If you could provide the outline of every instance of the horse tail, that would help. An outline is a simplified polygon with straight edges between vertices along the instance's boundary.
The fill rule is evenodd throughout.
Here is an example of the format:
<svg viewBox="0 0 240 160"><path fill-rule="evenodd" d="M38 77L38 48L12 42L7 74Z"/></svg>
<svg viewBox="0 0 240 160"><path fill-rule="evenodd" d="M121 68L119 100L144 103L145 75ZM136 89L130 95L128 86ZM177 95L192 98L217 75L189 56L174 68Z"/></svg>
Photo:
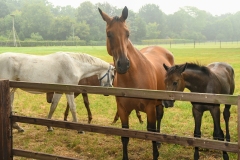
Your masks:
<svg viewBox="0 0 240 160"><path fill-rule="evenodd" d="M231 66L231 78L232 80L231 85L230 92L232 95L235 89L235 73L233 68Z"/></svg>

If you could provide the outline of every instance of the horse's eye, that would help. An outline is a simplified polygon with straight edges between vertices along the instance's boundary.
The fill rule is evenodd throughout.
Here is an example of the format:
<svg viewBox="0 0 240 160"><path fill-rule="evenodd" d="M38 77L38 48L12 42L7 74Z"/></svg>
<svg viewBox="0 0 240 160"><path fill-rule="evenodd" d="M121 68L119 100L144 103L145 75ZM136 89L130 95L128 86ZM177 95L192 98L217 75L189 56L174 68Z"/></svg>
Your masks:
<svg viewBox="0 0 240 160"><path fill-rule="evenodd" d="M112 35L109 31L107 34L108 39L109 38L113 37L112 36Z"/></svg>
<svg viewBox="0 0 240 160"><path fill-rule="evenodd" d="M175 86L179 83L176 81L174 83L173 81L173 86Z"/></svg>
<svg viewBox="0 0 240 160"><path fill-rule="evenodd" d="M130 34L129 32L129 30L126 34L127 36L128 39Z"/></svg>

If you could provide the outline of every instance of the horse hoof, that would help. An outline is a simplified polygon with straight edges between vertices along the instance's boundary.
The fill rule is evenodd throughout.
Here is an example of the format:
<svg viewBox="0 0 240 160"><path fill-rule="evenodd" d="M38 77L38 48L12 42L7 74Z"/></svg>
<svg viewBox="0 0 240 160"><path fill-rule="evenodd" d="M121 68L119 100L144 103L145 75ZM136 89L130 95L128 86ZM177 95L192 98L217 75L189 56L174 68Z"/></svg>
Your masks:
<svg viewBox="0 0 240 160"><path fill-rule="evenodd" d="M18 133L20 133L24 132L24 128L23 130L22 128L18 130Z"/></svg>
<svg viewBox="0 0 240 160"><path fill-rule="evenodd" d="M49 127L47 131L48 132L53 132L53 128L51 127Z"/></svg>
<svg viewBox="0 0 240 160"><path fill-rule="evenodd" d="M85 132L83 131L78 131L78 134L85 134Z"/></svg>

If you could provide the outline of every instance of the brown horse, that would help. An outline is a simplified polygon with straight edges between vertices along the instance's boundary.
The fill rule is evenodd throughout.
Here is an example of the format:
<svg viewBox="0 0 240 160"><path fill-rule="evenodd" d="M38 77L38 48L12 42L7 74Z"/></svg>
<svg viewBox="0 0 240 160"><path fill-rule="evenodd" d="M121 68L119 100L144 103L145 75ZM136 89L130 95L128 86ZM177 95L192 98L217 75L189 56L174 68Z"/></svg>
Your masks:
<svg viewBox="0 0 240 160"><path fill-rule="evenodd" d="M88 77L81 80L80 80L78 84L81 85L87 85L96 86L100 86L100 83L98 78L95 74L94 76ZM89 105L90 104L88 98L88 94L86 93L81 93L83 98L84 103L87 110L88 116L88 122L90 125L92 118L92 114ZM53 94L55 93L51 92L48 92L46 95L47 102L50 103L52 102ZM67 119L69 112L69 105L67 102L67 106L66 109L64 113L64 121L67 121ZM140 123L144 123L143 122L141 118L140 112L136 110L136 114L138 118ZM116 122L118 119L118 114L116 111L116 114L112 123L116 123ZM74 98L76 98L80 93L74 93Z"/></svg>
<svg viewBox="0 0 240 160"><path fill-rule="evenodd" d="M174 64L174 58L171 52L163 48L156 46L147 47L139 51L139 50L135 48L129 39L130 33L127 26L125 22L128 16L128 10L126 6L122 12L121 16L110 17L106 13L99 9L99 11L104 21L106 21L106 34L107 36L106 43L108 54L113 57L116 72L114 80L114 87L134 88L145 89L161 90L165 89L164 81L164 77L166 72L163 67L163 63L170 65L170 66ZM160 129L160 121L163 115L163 108L161 100L145 99L137 98L117 97L116 95L117 109L122 124L122 128L129 128L129 115L133 109L137 110L147 113L147 130L150 131L156 132L156 120L158 120L158 124ZM129 140L129 137L121 137L123 148L123 159L126 160L128 159L128 152L127 148ZM159 154L156 141L152 141L153 151L153 159L155 160L159 158Z"/></svg>
<svg viewBox="0 0 240 160"><path fill-rule="evenodd" d="M172 91L183 91L186 87L192 92L207 93L224 94L228 94L232 95L234 91L235 86L234 77L234 71L232 67L228 64L219 62L215 62L210 64L206 66L202 66L198 64L193 63L177 65L170 67L164 64L164 68L165 68L167 72L165 81L166 89ZM202 103L192 102L192 111L195 122L194 137L201 137L201 122L204 111L210 111L213 119L214 124L213 139L224 141L224 134L221 128L220 123L220 104L216 104ZM230 109L231 105L225 104L225 108L223 114L225 122L226 128L226 140L230 142L229 125ZM172 107L175 101L171 100L164 100L162 104L166 107ZM199 148L195 146L194 160L199 160ZM229 159L227 152L223 151L223 159L225 160Z"/></svg>

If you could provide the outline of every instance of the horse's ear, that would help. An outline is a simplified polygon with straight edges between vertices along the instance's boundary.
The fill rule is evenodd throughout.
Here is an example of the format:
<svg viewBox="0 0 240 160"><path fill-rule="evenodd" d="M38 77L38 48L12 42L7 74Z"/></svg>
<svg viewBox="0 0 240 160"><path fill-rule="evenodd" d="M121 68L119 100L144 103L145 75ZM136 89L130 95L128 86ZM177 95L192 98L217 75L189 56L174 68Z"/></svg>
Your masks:
<svg viewBox="0 0 240 160"><path fill-rule="evenodd" d="M181 73L184 72L187 67L188 63L186 63L182 68Z"/></svg>
<svg viewBox="0 0 240 160"><path fill-rule="evenodd" d="M167 65L166 66L164 62L163 65L163 66L166 71L168 71L169 67Z"/></svg>
<svg viewBox="0 0 240 160"><path fill-rule="evenodd" d="M109 24L111 20L111 17L110 17L104 12L99 8L98 7L99 12L103 19L103 20L107 22L107 24Z"/></svg>
<svg viewBox="0 0 240 160"><path fill-rule="evenodd" d="M122 14L120 18L124 21L127 19L128 15L128 8L125 6L122 12Z"/></svg>

